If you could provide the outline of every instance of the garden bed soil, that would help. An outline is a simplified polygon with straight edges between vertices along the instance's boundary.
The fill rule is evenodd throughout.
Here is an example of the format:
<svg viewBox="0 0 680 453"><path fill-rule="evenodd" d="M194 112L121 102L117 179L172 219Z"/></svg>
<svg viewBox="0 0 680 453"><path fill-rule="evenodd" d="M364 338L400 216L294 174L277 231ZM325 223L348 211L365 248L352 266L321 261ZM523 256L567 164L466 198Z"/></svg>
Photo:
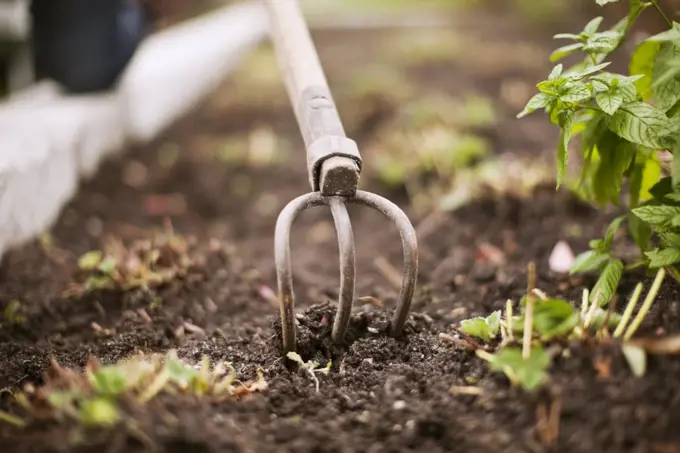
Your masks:
<svg viewBox="0 0 680 453"><path fill-rule="evenodd" d="M534 260L538 270L537 286L546 293L578 301L592 278L574 278L549 271L547 259L558 240L566 240L575 251L586 250L588 239L602 235L614 213L603 214L550 185L538 187L529 199L510 196L480 199L454 213L420 217L412 212L405 193L380 186L367 170L364 186L391 198L409 213L419 232L420 276L404 338L393 339L384 334L398 291L376 259L384 259L399 269L401 252L398 234L378 213L350 208L357 247L357 296L373 296L384 303L384 308L357 300L345 348L328 348L338 284L337 246L329 213L320 208L304 213L295 224L293 252L299 326L298 347L303 358L334 362L329 376L319 375L319 393L307 373L287 369L281 358L278 309L268 296L275 283L273 260L273 227L279 210L308 187L301 153L277 165L219 164L204 152L206 137L246 132L255 124L265 124L300 147L295 121L285 101L256 106L232 100L233 86L225 84L226 104L209 103L154 143L106 164L94 181L87 182L53 229L54 248L48 251L38 241L8 255L1 268L0 308L19 299L25 323L0 328L0 387L15 389L29 382L39 386L53 359L62 366L80 368L93 356L107 364L140 352L162 352L175 348L184 359L199 361L202 356L231 362L243 380L254 378L261 367L269 389L243 398L216 403L207 398L162 394L146 405L126 408L135 425L75 435L73 422L39 422L22 429L0 423L0 451L5 452L382 452L680 452L680 358L651 356L645 377L635 379L614 341L595 345L577 342L563 346L570 353L555 360L547 386L532 394L510 386L504 375L490 372L474 352L440 338L440 333L452 334L459 320L504 308L507 299L517 302L526 290L527 264ZM162 225L167 216L176 232L193 238L189 273L161 287L146 291L101 291L75 298L62 295L77 273L77 256L100 247L109 235L129 242ZM496 68L450 62L413 69L411 76L430 92L458 93L476 89L496 100L501 123L486 133L497 154L512 152L538 157L551 155L556 132L541 117L515 121L516 108L499 93L504 82L523 80L530 86L550 68L539 50L537 67L495 60ZM374 34L336 37L330 32L316 36L332 84L342 85L344 68L358 68L369 60ZM680 309L677 287L668 282L641 328L639 334L680 333ZM351 111L339 101L347 116L366 114L360 122L353 116L349 133L361 144L392 111ZM520 42L523 36L509 21L490 23L485 19L496 43ZM621 294L626 296L643 275L631 273L622 281ZM17 411L10 394L4 393L0 408ZM488 250L501 251L502 263L490 259ZM618 247L625 251L632 247L625 238L618 238ZM347 52L363 42L361 56Z"/></svg>

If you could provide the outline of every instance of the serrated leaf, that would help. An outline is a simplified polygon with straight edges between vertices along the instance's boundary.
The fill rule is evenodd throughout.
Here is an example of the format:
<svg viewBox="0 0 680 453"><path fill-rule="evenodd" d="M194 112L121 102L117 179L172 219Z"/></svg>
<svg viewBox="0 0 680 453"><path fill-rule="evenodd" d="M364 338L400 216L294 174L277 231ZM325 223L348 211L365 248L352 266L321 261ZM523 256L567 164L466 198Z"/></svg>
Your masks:
<svg viewBox="0 0 680 453"><path fill-rule="evenodd" d="M643 100L648 100L651 95L651 89L652 77L655 59L660 47L660 43L656 42L651 42L645 41L637 46L631 58L629 66L629 73L632 75L638 75L643 76L635 82L636 91L641 95Z"/></svg>
<svg viewBox="0 0 680 453"><path fill-rule="evenodd" d="M526 359L523 358L522 351L518 348L504 348L494 356L490 364L490 370L504 372L512 380L516 379L521 386L530 391L539 387L547 380L547 374L546 372L550 365L551 361L550 355L540 347L532 348L530 356Z"/></svg>
<svg viewBox="0 0 680 453"><path fill-rule="evenodd" d="M620 282L623 270L623 263L617 259L611 259L590 292L590 302L593 302L597 296L599 306L603 306L609 303L616 291Z"/></svg>
<svg viewBox="0 0 680 453"><path fill-rule="evenodd" d="M585 84L580 83L567 86L561 91L559 97L562 102L569 103L576 103L590 98L592 94L588 87Z"/></svg>
<svg viewBox="0 0 680 453"><path fill-rule="evenodd" d="M652 148L663 149L668 143L668 135L670 124L669 120L664 113L648 104L639 102L634 102L621 106L608 120L608 126L610 130L628 141L644 146Z"/></svg>
<svg viewBox="0 0 680 453"><path fill-rule="evenodd" d="M676 216L680 214L680 207L663 205L659 206L642 206L632 209L633 214L640 218L642 220L657 228L667 229L672 226L672 219Z"/></svg>
<svg viewBox="0 0 680 453"><path fill-rule="evenodd" d="M649 267L653 269L657 269L661 267L665 267L680 263L680 248L674 247L662 249L657 249L644 253L650 260Z"/></svg>
<svg viewBox="0 0 680 453"><path fill-rule="evenodd" d="M564 77L571 81L577 81L582 79L593 74L597 73L603 69L611 64L611 62L607 62L593 66L589 66L582 70L578 71L574 71L564 75Z"/></svg>
<svg viewBox="0 0 680 453"><path fill-rule="evenodd" d="M601 93L596 96L596 103L606 114L613 115L623 103L624 99L623 94L617 90L618 91L612 92L607 92Z"/></svg>
<svg viewBox="0 0 680 453"><path fill-rule="evenodd" d="M662 244L666 247L671 247L680 248L680 234L676 233L668 232L660 232L659 235Z"/></svg>
<svg viewBox="0 0 680 453"><path fill-rule="evenodd" d="M480 339L487 343L497 336L500 330L500 321L501 311L495 311L486 318L480 317L476 317L460 321L460 331L468 335L470 335Z"/></svg>
<svg viewBox="0 0 680 453"><path fill-rule="evenodd" d="M564 300L556 299L545 300L537 301L534 306L533 323L535 329L544 336L551 336L563 332L564 323L568 322L574 313L573 306Z"/></svg>
<svg viewBox="0 0 680 453"><path fill-rule="evenodd" d="M676 52L675 47L672 43L663 43L658 52L653 68L652 80L651 85L652 97L655 107L664 112L670 110L680 99L680 80L677 75L680 75L680 53Z"/></svg>
<svg viewBox="0 0 680 453"><path fill-rule="evenodd" d="M599 16L591 20L584 28L584 32L587 33L591 34L596 33L603 20L603 17ZM598 0L596 1L600 1L602 0Z"/></svg>
<svg viewBox="0 0 680 453"><path fill-rule="evenodd" d="M589 250L576 256L570 272L570 276L587 272L600 271L605 267L610 258L608 254L602 253L595 250Z"/></svg>
<svg viewBox="0 0 680 453"><path fill-rule="evenodd" d="M597 202L603 205L609 202L615 205L619 205L620 193L623 181L623 175L630 166L635 156L635 145L632 144L622 139L610 131L606 131L601 137L597 145L600 161L594 175L593 185L594 195Z"/></svg>
<svg viewBox="0 0 680 453"><path fill-rule="evenodd" d="M533 96L528 102L523 111L518 114L516 118L521 118L527 115L532 113L538 109L546 107L552 103L555 98L548 94L541 92Z"/></svg>
<svg viewBox="0 0 680 453"><path fill-rule="evenodd" d="M557 164L558 168L557 173L557 190L560 187L564 179L568 162L568 146L572 136L573 111L568 110L561 113L560 118L559 118L562 131L560 135L557 153Z"/></svg>
<svg viewBox="0 0 680 453"><path fill-rule="evenodd" d="M552 63L556 62L577 51L584 47L584 43L576 43L568 45L555 49L551 54L549 58Z"/></svg>
<svg viewBox="0 0 680 453"><path fill-rule="evenodd" d="M552 70L548 78L549 81L554 81L558 79L561 75L563 70L563 65L561 64L557 64Z"/></svg>
<svg viewBox="0 0 680 453"><path fill-rule="evenodd" d="M648 223L645 222L638 217L631 213L628 213L628 223L629 231L640 251L643 252L647 250L649 242L651 235L651 228Z"/></svg>
<svg viewBox="0 0 680 453"><path fill-rule="evenodd" d="M625 215L615 218L609 225L605 234L604 242L604 246L607 250L611 247L614 237L620 226L622 222L626 219Z"/></svg>
<svg viewBox="0 0 680 453"><path fill-rule="evenodd" d="M680 46L680 24L676 22L673 22L672 27L668 30L664 31L652 36L647 38L645 41L650 42L670 42L677 46Z"/></svg>

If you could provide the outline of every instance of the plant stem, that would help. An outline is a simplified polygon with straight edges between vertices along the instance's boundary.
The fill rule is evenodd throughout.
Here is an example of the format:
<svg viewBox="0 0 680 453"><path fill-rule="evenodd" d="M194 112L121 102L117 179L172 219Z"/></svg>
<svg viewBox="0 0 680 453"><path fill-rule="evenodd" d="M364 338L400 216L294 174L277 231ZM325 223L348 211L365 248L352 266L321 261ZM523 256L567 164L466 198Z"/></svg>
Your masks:
<svg viewBox="0 0 680 453"><path fill-rule="evenodd" d="M513 313L512 302L509 298L506 302L506 322L509 342L514 340L513 329Z"/></svg>
<svg viewBox="0 0 680 453"><path fill-rule="evenodd" d="M582 303L581 312L582 318L586 319L585 318L587 314L588 310L589 300L589 290L586 288L584 288L582 298Z"/></svg>
<svg viewBox="0 0 680 453"><path fill-rule="evenodd" d="M642 283L638 283L633 293L633 294L626 307L619 323L613 334L613 338L617 338L622 334L632 315L634 309L638 301L642 291L643 287Z"/></svg>
<svg viewBox="0 0 680 453"><path fill-rule="evenodd" d="M624 340L629 340L636 331L648 312L657 295L666 273L665 268L660 268L656 275L655 279L639 311L633 321L628 328L624 336Z"/></svg>
<svg viewBox="0 0 680 453"><path fill-rule="evenodd" d="M651 3L657 10L669 26L672 28L673 24L672 22L660 7L657 0L650 0Z"/></svg>
<svg viewBox="0 0 680 453"><path fill-rule="evenodd" d="M523 347L522 354L524 359L528 359L531 354L531 347L533 320L534 298L533 290L535 289L536 279L536 270L535 263L530 262L528 266L528 277L527 298L527 302L525 312L525 319L523 341Z"/></svg>

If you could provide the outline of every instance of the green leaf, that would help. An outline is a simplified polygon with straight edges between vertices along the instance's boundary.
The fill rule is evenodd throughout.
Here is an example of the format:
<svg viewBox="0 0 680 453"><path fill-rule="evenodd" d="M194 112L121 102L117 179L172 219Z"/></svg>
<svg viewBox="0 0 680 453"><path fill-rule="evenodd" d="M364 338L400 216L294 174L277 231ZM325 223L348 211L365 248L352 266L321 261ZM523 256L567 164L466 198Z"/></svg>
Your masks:
<svg viewBox="0 0 680 453"><path fill-rule="evenodd" d="M596 33L603 20L603 17L599 16L593 19L585 26L583 31L588 34L592 34ZM597 0L600 1L602 0Z"/></svg>
<svg viewBox="0 0 680 453"><path fill-rule="evenodd" d="M661 32L646 39L647 42L668 42L672 43L677 46L680 46L680 24L677 22L673 22L672 27L668 30Z"/></svg>
<svg viewBox="0 0 680 453"><path fill-rule="evenodd" d="M596 96L596 102L599 107L606 113L610 115L614 114L622 104L624 100L623 94L620 91L616 90L615 91L602 93Z"/></svg>
<svg viewBox="0 0 680 453"><path fill-rule="evenodd" d="M603 205L609 202L615 205L619 205L620 193L623 181L623 175L630 166L633 161L635 154L635 145L632 144L620 138L609 130L602 135L597 145L597 149L600 156L600 161L594 175L593 186L595 198L597 202Z"/></svg>
<svg viewBox="0 0 680 453"><path fill-rule="evenodd" d="M575 43L560 47L552 52L549 58L552 63L556 62L562 59L578 50L582 49L585 45L582 43Z"/></svg>
<svg viewBox="0 0 680 453"><path fill-rule="evenodd" d="M667 137L670 125L669 120L664 113L648 104L639 102L634 102L621 106L608 120L608 126L610 130L626 140L647 147L661 149L665 148L668 143Z"/></svg>
<svg viewBox="0 0 680 453"><path fill-rule="evenodd" d="M621 37L620 33L608 32L603 33L599 33L589 38L583 47L583 50L591 54L602 54L607 55L615 50Z"/></svg>
<svg viewBox="0 0 680 453"><path fill-rule="evenodd" d="M560 136L557 154L557 164L558 168L557 175L557 190L561 185L565 177L568 160L568 146L572 136L572 128L574 113L570 110L566 110L560 114L559 119L560 125L562 129Z"/></svg>
<svg viewBox="0 0 680 453"><path fill-rule="evenodd" d="M671 109L680 99L680 67L679 61L680 59L680 53L676 52L675 47L672 43L663 43L660 48L653 67L653 71L651 88L654 105L660 110L665 112Z"/></svg>
<svg viewBox="0 0 680 453"><path fill-rule="evenodd" d="M629 231L640 251L643 252L647 250L649 242L651 235L651 228L648 223L645 222L638 217L631 213L628 213L628 223Z"/></svg>
<svg viewBox="0 0 680 453"><path fill-rule="evenodd" d="M95 391L102 395L111 397L120 395L125 389L127 384L126 379L120 369L113 367L103 367L92 376L91 381L92 386Z"/></svg>
<svg viewBox="0 0 680 453"><path fill-rule="evenodd" d="M662 243L665 247L669 247L680 248L680 234L667 232L662 232L658 234Z"/></svg>
<svg viewBox="0 0 680 453"><path fill-rule="evenodd" d="M617 259L611 259L590 292L590 302L593 302L599 293L598 304L602 306L606 305L614 295L619 285L623 270L623 263Z"/></svg>
<svg viewBox="0 0 680 453"><path fill-rule="evenodd" d="M609 61L605 63L600 64L593 66L589 66L582 70L578 71L570 72L564 75L565 78L570 81L577 81L596 73L600 71L611 64Z"/></svg>
<svg viewBox="0 0 680 453"><path fill-rule="evenodd" d="M555 99L555 97L545 93L541 92L533 96L528 102L523 111L518 114L516 118L521 118L528 115L532 113L538 109L546 107L550 105Z"/></svg>
<svg viewBox="0 0 680 453"><path fill-rule="evenodd" d="M527 390L531 391L541 386L547 379L547 369L549 368L551 361L550 355L540 347L532 348L530 356L525 360L522 355L522 351L518 348L504 348L494 356L490 364L490 370L504 372L510 380L521 385Z"/></svg>
<svg viewBox="0 0 680 453"><path fill-rule="evenodd" d="M620 226L622 222L626 219L625 214L614 219L610 224L605 234L604 242L604 246L607 250L611 247L614 237Z"/></svg>
<svg viewBox="0 0 680 453"><path fill-rule="evenodd" d="M79 268L86 271L93 270L98 266L101 261L103 257L102 252L95 250L86 253L79 258L78 263Z"/></svg>
<svg viewBox="0 0 680 453"><path fill-rule="evenodd" d="M534 308L533 327L540 333L545 336L549 337L568 332L570 330L564 324L571 325L572 317L574 314L574 310L571 304L563 300L555 299L536 301Z"/></svg>
<svg viewBox="0 0 680 453"><path fill-rule="evenodd" d="M659 42L653 42L645 41L637 46L631 58L629 66L629 73L632 75L641 75L642 77L634 83L638 93L642 96L642 100L648 100L651 96L651 87L654 64L657 54L661 46Z"/></svg>
<svg viewBox="0 0 680 453"><path fill-rule="evenodd" d="M576 34L566 33L560 33L553 36L553 39L566 39L577 40L581 40L581 36Z"/></svg>
<svg viewBox="0 0 680 453"><path fill-rule="evenodd" d="M169 374L171 381L181 387L189 386L198 376L199 371L190 366L186 365L179 360L175 359L169 359L165 364L164 370Z"/></svg>
<svg viewBox="0 0 680 453"><path fill-rule="evenodd" d="M677 141L674 147L672 165L671 171L672 185L676 188L680 187L680 140Z"/></svg>
<svg viewBox="0 0 680 453"><path fill-rule="evenodd" d="M657 249L653 250L645 253L650 260L649 267L653 269L657 269L661 267L665 267L680 263L680 248L676 247L671 247L673 248Z"/></svg>
<svg viewBox="0 0 680 453"><path fill-rule="evenodd" d="M565 86L563 90L560 90L559 97L560 100L566 103L577 103L586 99L589 99L592 95L591 91L585 84L581 83L574 83Z"/></svg>
<svg viewBox="0 0 680 453"><path fill-rule="evenodd" d="M117 423L120 419L120 414L118 409L113 402L105 398L92 398L86 400L81 403L79 411L79 416L81 423L86 426L109 426Z"/></svg>
<svg viewBox="0 0 680 453"><path fill-rule="evenodd" d="M501 311L494 311L488 318L476 317L470 319L462 320L460 324L460 331L468 335L470 335L480 339L487 343L497 336L500 330L500 319Z"/></svg>
<svg viewBox="0 0 680 453"><path fill-rule="evenodd" d="M548 78L549 81L554 81L558 79L561 75L563 70L563 65L561 64L557 64L552 70Z"/></svg>
<svg viewBox="0 0 680 453"><path fill-rule="evenodd" d="M660 206L641 206L633 209L632 211L637 217L655 227L663 229L669 229L672 225L672 219L676 216L680 214L680 207L662 205Z"/></svg>
<svg viewBox="0 0 680 453"><path fill-rule="evenodd" d="M573 275L602 270L611 257L607 254L593 250L589 250L578 255L575 259L569 274Z"/></svg>

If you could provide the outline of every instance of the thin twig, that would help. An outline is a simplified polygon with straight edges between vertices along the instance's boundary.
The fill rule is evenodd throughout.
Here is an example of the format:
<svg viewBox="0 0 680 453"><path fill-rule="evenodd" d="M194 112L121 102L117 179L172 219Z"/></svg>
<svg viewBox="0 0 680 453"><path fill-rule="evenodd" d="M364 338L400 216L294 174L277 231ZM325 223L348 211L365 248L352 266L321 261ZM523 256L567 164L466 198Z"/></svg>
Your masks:
<svg viewBox="0 0 680 453"><path fill-rule="evenodd" d="M506 302L506 320L508 335L508 341L514 341L513 326L513 311L512 302L509 298Z"/></svg>
<svg viewBox="0 0 680 453"><path fill-rule="evenodd" d="M618 325L613 334L613 337L616 338L620 337L629 321L632 315L634 309L640 297L643 287L642 283L638 283L625 309L621 319Z"/></svg>
<svg viewBox="0 0 680 453"><path fill-rule="evenodd" d="M655 279L639 311L627 330L624 336L624 340L629 340L637 330L647 314L658 293L658 292L666 274L665 268L660 268L656 275Z"/></svg>
<svg viewBox="0 0 680 453"><path fill-rule="evenodd" d="M651 4L655 7L660 14L668 25L668 26L672 28L673 27L673 23L668 17L658 4L657 0L650 0Z"/></svg>
<svg viewBox="0 0 680 453"><path fill-rule="evenodd" d="M531 354L531 343L533 331L533 320L534 298L533 290L535 289L536 279L536 270L535 263L530 262L528 266L528 276L527 297L527 301L525 309L525 321L524 326L523 347L522 354L524 359L528 359Z"/></svg>

